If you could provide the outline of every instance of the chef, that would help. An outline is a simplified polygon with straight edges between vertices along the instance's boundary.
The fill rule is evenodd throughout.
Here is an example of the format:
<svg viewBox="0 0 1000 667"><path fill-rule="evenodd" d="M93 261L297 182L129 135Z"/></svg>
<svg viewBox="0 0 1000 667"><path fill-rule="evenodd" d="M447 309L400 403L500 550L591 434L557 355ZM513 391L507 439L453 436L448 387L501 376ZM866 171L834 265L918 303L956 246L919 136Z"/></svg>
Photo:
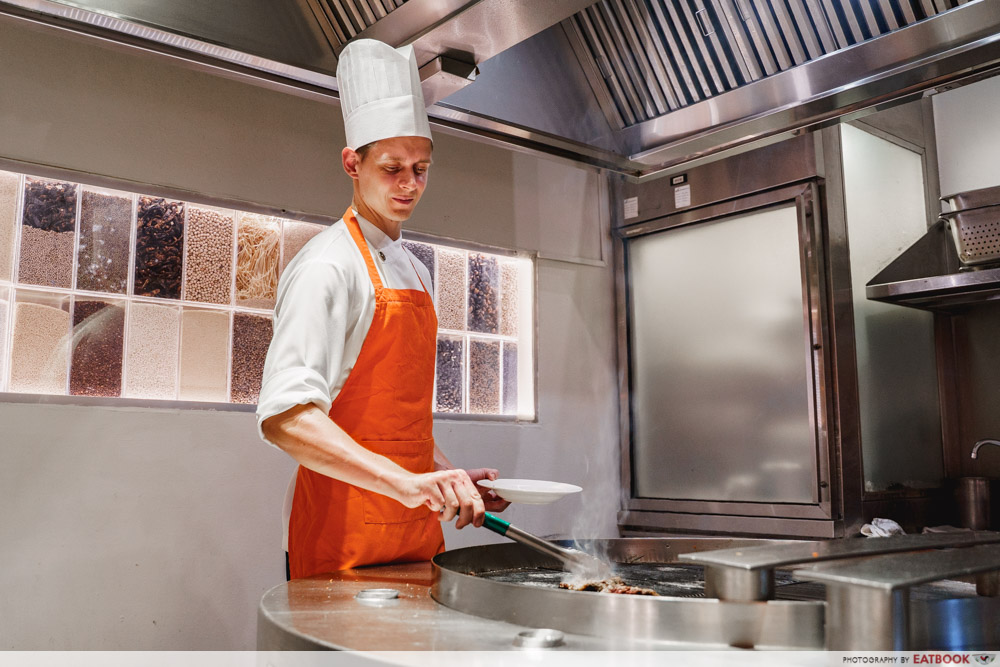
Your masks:
<svg viewBox="0 0 1000 667"><path fill-rule="evenodd" d="M412 47L396 49L375 40L356 40L342 51L337 72L347 145L342 152L343 169L353 181L353 201L341 220L313 238L286 267L278 286L273 339L267 355L257 413L260 437L290 454L299 464L285 501L286 573L291 579L369 564L426 560L444 550L441 522L457 518L456 527L482 524L485 510L501 511L507 504L475 483L498 475L496 469L456 470L435 445L432 433L432 391L435 371L437 323L427 268L402 246L401 226L412 214L427 184L432 152L431 136Z"/></svg>

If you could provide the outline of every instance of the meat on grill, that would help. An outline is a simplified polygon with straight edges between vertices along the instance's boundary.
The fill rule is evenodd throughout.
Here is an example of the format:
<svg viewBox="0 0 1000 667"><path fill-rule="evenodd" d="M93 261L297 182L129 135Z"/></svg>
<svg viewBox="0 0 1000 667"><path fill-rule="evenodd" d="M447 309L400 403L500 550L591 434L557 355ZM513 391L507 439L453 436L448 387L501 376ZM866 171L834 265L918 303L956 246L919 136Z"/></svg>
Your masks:
<svg viewBox="0 0 1000 667"><path fill-rule="evenodd" d="M598 581L586 581L578 583L564 582L559 583L559 587L563 589L582 591L589 591L616 594L643 595L658 596L657 592L651 589L626 584L620 577L613 577Z"/></svg>

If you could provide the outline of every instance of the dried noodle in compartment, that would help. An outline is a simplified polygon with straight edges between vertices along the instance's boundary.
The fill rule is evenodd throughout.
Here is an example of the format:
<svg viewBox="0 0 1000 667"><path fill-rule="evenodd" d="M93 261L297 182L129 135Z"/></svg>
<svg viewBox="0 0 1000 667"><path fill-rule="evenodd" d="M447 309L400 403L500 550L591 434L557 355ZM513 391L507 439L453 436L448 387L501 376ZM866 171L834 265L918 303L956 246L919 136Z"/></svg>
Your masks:
<svg viewBox="0 0 1000 667"><path fill-rule="evenodd" d="M275 303L280 254L280 220L276 218L243 212L240 216L237 237L236 296L237 305L254 308L271 308Z"/></svg>

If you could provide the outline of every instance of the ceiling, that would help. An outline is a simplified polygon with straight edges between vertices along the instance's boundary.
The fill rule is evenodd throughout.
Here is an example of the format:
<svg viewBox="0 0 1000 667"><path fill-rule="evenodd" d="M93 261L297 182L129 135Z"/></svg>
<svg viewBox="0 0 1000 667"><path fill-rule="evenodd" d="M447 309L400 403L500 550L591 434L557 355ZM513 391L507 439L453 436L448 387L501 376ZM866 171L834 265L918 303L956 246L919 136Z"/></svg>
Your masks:
<svg viewBox="0 0 1000 667"><path fill-rule="evenodd" d="M518 148L549 153L642 178L750 143L771 140L838 117L915 95L1000 65L1000 3L988 0L518 0L174 0L0 0L0 14L109 38L129 48L152 50L186 60L196 67L222 68L266 86L336 99L336 56L348 41L362 36L415 46L432 122Z"/></svg>

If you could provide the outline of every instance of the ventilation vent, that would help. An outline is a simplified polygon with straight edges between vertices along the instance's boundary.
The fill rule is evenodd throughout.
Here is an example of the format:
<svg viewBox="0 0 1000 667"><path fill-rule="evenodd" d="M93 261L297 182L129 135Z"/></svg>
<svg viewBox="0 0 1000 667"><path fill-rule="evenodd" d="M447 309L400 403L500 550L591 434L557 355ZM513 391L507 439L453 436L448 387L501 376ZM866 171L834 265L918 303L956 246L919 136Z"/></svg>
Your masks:
<svg viewBox="0 0 1000 667"><path fill-rule="evenodd" d="M408 0L307 0L315 16L331 44L337 50L360 33L404 4Z"/></svg>
<svg viewBox="0 0 1000 667"><path fill-rule="evenodd" d="M611 123L619 129L640 123L808 61L936 15L969 0L601 0L564 23L579 57L592 74L592 83Z"/></svg>

